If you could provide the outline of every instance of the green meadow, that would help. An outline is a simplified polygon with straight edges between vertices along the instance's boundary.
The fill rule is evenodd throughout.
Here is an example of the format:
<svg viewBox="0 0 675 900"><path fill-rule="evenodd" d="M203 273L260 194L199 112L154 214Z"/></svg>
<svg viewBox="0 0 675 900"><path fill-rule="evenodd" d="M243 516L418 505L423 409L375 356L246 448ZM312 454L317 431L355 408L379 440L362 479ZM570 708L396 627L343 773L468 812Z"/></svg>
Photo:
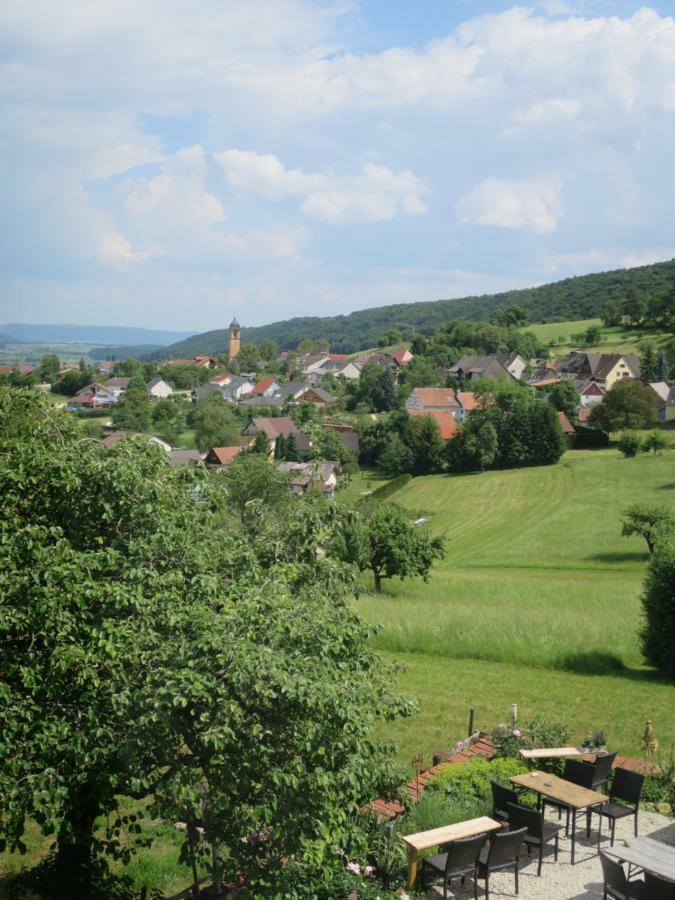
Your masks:
<svg viewBox="0 0 675 900"><path fill-rule="evenodd" d="M401 689L419 700L420 714L396 725L389 735L398 741L402 760L420 751L425 757L465 736L469 706L476 707L476 725L486 731L507 717L511 703L518 703L522 720L535 714L567 721L581 739L590 730L602 727L621 752L638 756L645 719L652 719L663 748L675 742L675 687L663 682L643 665L638 639L641 617L640 594L648 557L644 540L621 537L621 511L635 501L675 503L675 452L626 460L614 449L599 451L569 451L557 466L459 476L432 476L414 479L392 497L414 515L428 518L428 529L445 538L446 558L434 567L430 581L385 581L384 595L363 594L356 604L366 620L382 625L373 644L388 660L402 662ZM349 489L354 498L369 476Z"/></svg>
<svg viewBox="0 0 675 900"><path fill-rule="evenodd" d="M599 318L529 325L520 330L532 332L543 342L550 345L554 356L559 357L566 355L571 349L579 349L579 343L573 340L572 335L583 333L589 328L595 326L600 328L601 336L599 342L585 349L595 352L640 354L646 345L651 344L656 350L668 341L669 335L657 330L631 328L627 326L604 326Z"/></svg>

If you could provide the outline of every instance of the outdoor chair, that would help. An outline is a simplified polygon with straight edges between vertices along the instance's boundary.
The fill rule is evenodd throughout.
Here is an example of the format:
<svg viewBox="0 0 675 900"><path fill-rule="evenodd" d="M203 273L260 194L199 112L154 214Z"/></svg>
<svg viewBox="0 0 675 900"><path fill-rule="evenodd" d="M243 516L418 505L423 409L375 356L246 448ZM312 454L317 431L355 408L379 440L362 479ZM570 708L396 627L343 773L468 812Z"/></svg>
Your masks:
<svg viewBox="0 0 675 900"><path fill-rule="evenodd" d="M528 808L516 804L508 803L509 825L511 829L518 829L525 827L527 831L524 842L528 849L528 855L532 847L538 849L538 866L537 875L541 876L544 845L554 841L554 860L558 861L559 835L562 825L545 822L542 814L536 810Z"/></svg>
<svg viewBox="0 0 675 900"><path fill-rule="evenodd" d="M479 855L486 839L485 833L464 839L457 840L447 845L447 851L422 860L422 886L425 887L425 878L427 870L431 869L437 878L440 874L443 878L443 898L447 900L447 890L453 878L461 878L461 884L465 881L467 875L474 879L474 894L475 900L478 898L478 888L477 883Z"/></svg>
<svg viewBox="0 0 675 900"><path fill-rule="evenodd" d="M621 863L609 857L600 850L600 857L603 873L604 885L603 900L635 900L651 900L651 895L646 892L644 881L629 881Z"/></svg>
<svg viewBox="0 0 675 900"><path fill-rule="evenodd" d="M562 778L579 786L590 790L594 776L595 766L591 764L572 759L566 759ZM547 805L557 810L559 820L563 811L566 815L565 835L569 835L570 814L575 815L577 814L575 810L563 803L545 798L543 804L544 813ZM587 836L590 836L590 817L587 813Z"/></svg>
<svg viewBox="0 0 675 900"><path fill-rule="evenodd" d="M645 871L644 875L646 888L645 895L648 900L675 900L675 882L666 880L650 873Z"/></svg>
<svg viewBox="0 0 675 900"><path fill-rule="evenodd" d="M489 900L489 892L490 876L492 872L514 868L515 894L519 893L518 869L520 852L528 829L524 827L519 830L498 832L494 834L489 846L482 850L479 858L478 877L485 879L485 900Z"/></svg>
<svg viewBox="0 0 675 900"><path fill-rule="evenodd" d="M610 846L614 845L616 820L629 816L634 816L634 835L638 835L638 819L639 803L645 775L622 768L617 768L609 795L609 801L591 809L601 817L598 829L598 848L600 845L603 816L611 821L611 831Z"/></svg>
<svg viewBox="0 0 675 900"><path fill-rule="evenodd" d="M518 795L516 791L506 787L495 780L491 781L493 805L493 818L499 821L507 822L509 817L508 808L509 804L518 805Z"/></svg>
<svg viewBox="0 0 675 900"><path fill-rule="evenodd" d="M596 790L606 790L612 771L614 761L617 755L617 751L596 757L596 763L584 763L594 767L594 773L591 785L591 789Z"/></svg>

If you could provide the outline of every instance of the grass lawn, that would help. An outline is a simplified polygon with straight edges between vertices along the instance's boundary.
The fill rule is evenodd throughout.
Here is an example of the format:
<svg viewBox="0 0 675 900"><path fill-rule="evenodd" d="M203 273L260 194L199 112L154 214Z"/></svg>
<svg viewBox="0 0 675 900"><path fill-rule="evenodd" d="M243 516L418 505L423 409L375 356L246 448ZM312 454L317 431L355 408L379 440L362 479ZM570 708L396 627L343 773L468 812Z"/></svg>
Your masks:
<svg viewBox="0 0 675 900"><path fill-rule="evenodd" d="M600 326L601 338L599 343L584 349L596 352L614 353L615 352L640 354L647 343L657 348L666 342L670 337L662 332L621 326L604 327L599 318L529 325L522 328L521 331L531 331L546 344L553 342L552 352L555 357L565 356L573 349L579 349L578 342L572 341L572 335L581 333L593 326Z"/></svg>
<svg viewBox="0 0 675 900"><path fill-rule="evenodd" d="M602 726L624 753L637 754L645 719L652 718L664 749L675 740L675 687L660 683L642 664L637 633L640 626L640 594L647 558L645 541L620 537L620 514L625 506L639 500L672 504L675 500L674 452L628 460L611 448L603 451L569 451L558 466L461 476L431 476L413 480L393 498L415 514L429 518L431 531L446 538L446 558L435 567L430 581L386 582L383 596L366 593L356 602L365 619L383 625L374 644L389 660L401 659L407 667L400 681L404 692L420 697L420 716L395 725L391 736L400 741L402 758L409 758L411 751L428 753L465 735L468 706L476 705L479 726L487 730L507 716L511 703L517 702L524 716L536 713L565 720L580 733Z"/></svg>

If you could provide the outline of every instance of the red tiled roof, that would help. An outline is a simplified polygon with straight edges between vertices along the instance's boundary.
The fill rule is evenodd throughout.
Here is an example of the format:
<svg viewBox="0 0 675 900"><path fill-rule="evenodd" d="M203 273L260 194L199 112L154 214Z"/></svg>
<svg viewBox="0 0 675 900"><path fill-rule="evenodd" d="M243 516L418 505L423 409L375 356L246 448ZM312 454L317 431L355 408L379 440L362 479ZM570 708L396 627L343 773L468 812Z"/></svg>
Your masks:
<svg viewBox="0 0 675 900"><path fill-rule="evenodd" d="M275 383L275 379L270 376L266 376L258 381L254 388L250 393L254 395L262 395Z"/></svg>
<svg viewBox="0 0 675 900"><path fill-rule="evenodd" d="M529 382L530 387L539 388L545 387L556 384L562 381L562 377L559 376L555 377L550 377L541 379L534 381Z"/></svg>
<svg viewBox="0 0 675 900"><path fill-rule="evenodd" d="M465 411L471 411L477 409L478 404L475 392L470 392L458 391L458 399Z"/></svg>
<svg viewBox="0 0 675 900"><path fill-rule="evenodd" d="M339 354L329 353L328 358L335 361L343 362L347 362L349 359L348 355L344 354Z"/></svg>
<svg viewBox="0 0 675 900"><path fill-rule="evenodd" d="M232 446L212 448L209 452L208 457L208 461L211 462L213 457L215 462L221 465L226 465L230 464L243 448L240 444Z"/></svg>
<svg viewBox="0 0 675 900"><path fill-rule="evenodd" d="M455 392L452 388L418 388L414 389L414 393L419 399L422 404L423 409L430 407L443 408L456 408L460 406Z"/></svg>
<svg viewBox="0 0 675 900"><path fill-rule="evenodd" d="M409 350L405 348L399 348L392 353L392 357L400 366L408 362L413 358L413 354Z"/></svg>
<svg viewBox="0 0 675 900"><path fill-rule="evenodd" d="M563 431L565 435L576 434L575 429L564 412L559 410L557 413Z"/></svg>
<svg viewBox="0 0 675 900"><path fill-rule="evenodd" d="M457 426L454 418L449 410L441 409L433 409L423 410L409 410L410 414L416 416L421 416L425 415L429 416L435 420L441 435L444 440L451 440L457 433Z"/></svg>

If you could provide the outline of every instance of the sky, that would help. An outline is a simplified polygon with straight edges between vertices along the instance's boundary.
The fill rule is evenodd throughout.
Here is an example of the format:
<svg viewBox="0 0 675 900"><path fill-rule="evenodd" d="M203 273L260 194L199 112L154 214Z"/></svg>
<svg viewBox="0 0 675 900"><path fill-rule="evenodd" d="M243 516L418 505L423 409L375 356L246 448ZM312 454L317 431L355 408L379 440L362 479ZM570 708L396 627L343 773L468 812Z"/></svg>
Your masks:
<svg viewBox="0 0 675 900"><path fill-rule="evenodd" d="M249 327L300 315L333 315L384 304L488 293L675 257L675 25L673 0L643 6L630 0L541 0L524 5L485 0L61 0L1 0L0 16L0 321L128 325L198 331L226 327L233 315Z"/></svg>

